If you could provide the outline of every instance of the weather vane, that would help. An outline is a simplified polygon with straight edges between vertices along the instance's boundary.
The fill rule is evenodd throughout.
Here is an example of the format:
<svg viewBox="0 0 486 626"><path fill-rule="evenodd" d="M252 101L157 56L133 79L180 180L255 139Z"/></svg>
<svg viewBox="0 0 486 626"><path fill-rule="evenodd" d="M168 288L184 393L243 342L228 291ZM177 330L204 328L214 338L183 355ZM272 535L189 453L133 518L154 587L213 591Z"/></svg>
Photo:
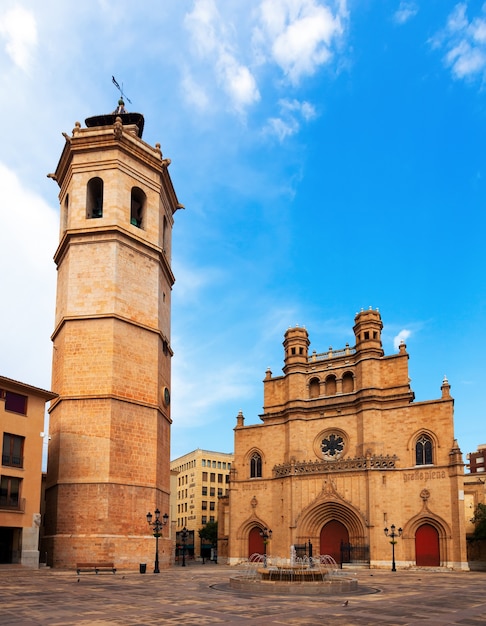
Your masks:
<svg viewBox="0 0 486 626"><path fill-rule="evenodd" d="M124 94L123 87L123 82L121 88L118 82L117 82L114 76L112 76L112 81L113 83L120 92L122 99L126 99L127 102L131 104L132 104L131 100Z"/></svg>

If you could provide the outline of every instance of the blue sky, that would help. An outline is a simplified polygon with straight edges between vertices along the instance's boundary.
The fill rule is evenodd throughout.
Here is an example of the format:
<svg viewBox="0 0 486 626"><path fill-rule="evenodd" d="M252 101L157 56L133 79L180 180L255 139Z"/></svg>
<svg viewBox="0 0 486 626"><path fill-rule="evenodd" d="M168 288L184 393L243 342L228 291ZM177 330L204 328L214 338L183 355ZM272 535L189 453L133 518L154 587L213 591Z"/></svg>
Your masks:
<svg viewBox="0 0 486 626"><path fill-rule="evenodd" d="M258 423L263 401L262 380L268 367L278 376L283 365L283 334L290 325L305 325L317 353L355 343L352 328L356 311L371 306L382 311L384 353L393 354L400 339L406 340L412 385L417 401L438 398L443 377L447 375L455 402L455 432L464 455L486 441L484 385L486 368L481 348L486 309L484 244L486 193L486 4L443 0L221 0L109 1L3 0L0 9L0 106L2 125L0 148L1 217L0 256L2 283L0 373L49 389L56 273L52 258L58 239L58 188L45 174L54 171L64 143L62 131L70 133L76 121L113 110L119 95L110 78L114 75L132 102L127 108L145 115L144 141L161 144L180 201L187 209L177 213L173 239L173 312L172 459L196 448L232 452L236 414L242 409L247 423Z"/></svg>

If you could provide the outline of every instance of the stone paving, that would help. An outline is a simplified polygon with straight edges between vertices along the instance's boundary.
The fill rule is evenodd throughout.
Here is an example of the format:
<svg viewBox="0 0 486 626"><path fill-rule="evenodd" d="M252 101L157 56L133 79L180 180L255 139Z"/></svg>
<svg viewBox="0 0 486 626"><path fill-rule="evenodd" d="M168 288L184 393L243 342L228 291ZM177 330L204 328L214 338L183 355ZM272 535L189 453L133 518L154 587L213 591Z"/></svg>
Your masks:
<svg viewBox="0 0 486 626"><path fill-rule="evenodd" d="M486 625L486 572L452 572L417 570L409 571L361 570L356 573L359 583L359 591L333 597L260 595L236 592L229 588L229 576L238 574L238 568L208 563L204 565L191 562L185 567L175 566L158 574L133 572L93 574L43 569L34 571L15 566L0 566L0 625L5 626L69 626L73 625L96 626L114 625L139 626L159 624L166 626L195 626L231 624L314 626L325 624L344 626L445 626L452 625L473 626Z"/></svg>

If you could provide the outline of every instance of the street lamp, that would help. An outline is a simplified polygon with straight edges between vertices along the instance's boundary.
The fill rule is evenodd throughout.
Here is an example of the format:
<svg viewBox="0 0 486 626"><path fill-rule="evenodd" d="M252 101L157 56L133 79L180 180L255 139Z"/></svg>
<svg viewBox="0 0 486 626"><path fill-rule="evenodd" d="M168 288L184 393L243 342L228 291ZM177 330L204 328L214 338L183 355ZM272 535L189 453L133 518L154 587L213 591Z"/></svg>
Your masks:
<svg viewBox="0 0 486 626"><path fill-rule="evenodd" d="M189 536L189 532L185 526L184 526L181 532L180 533L182 544L182 566L186 566L185 558L186 544L187 537Z"/></svg>
<svg viewBox="0 0 486 626"><path fill-rule="evenodd" d="M160 518L160 510L157 508L154 513L155 513L155 521L151 521L153 517L150 511L146 516L147 521L149 525L153 527L153 535L156 539L156 547L155 556L154 573L160 573L159 566L158 540L161 535L162 537L161 531L163 527L167 524L169 517L167 513L163 515L163 522Z"/></svg>
<svg viewBox="0 0 486 626"><path fill-rule="evenodd" d="M388 528L383 529L386 536L391 538L390 542L392 546L392 567L391 571L396 571L395 560L395 544L397 543L395 540L396 537L401 537L402 533L402 528L399 528L397 532L395 532L395 525L391 524L390 532Z"/></svg>
<svg viewBox="0 0 486 626"><path fill-rule="evenodd" d="M272 536L272 530L265 527L259 531L260 536L263 538L263 542L264 554L263 552L264 560L264 567L268 566L267 565L267 545Z"/></svg>

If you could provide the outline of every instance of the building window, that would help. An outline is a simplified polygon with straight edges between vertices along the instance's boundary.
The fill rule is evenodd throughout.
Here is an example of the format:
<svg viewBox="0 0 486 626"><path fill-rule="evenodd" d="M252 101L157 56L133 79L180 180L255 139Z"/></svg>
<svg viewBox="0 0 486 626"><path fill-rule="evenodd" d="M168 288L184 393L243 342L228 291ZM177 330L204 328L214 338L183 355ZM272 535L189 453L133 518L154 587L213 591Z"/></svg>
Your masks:
<svg viewBox="0 0 486 626"><path fill-rule="evenodd" d="M225 474L225 483L228 484L229 484L230 480L229 480L230 478L228 473L226 476Z"/></svg>
<svg viewBox="0 0 486 626"><path fill-rule="evenodd" d="M342 382L342 389L343 393L350 393L354 391L354 380L353 375L351 372L347 372L343 375Z"/></svg>
<svg viewBox="0 0 486 626"><path fill-rule="evenodd" d="M218 474L218 481L216 482L220 483L223 483L223 476L222 474Z"/></svg>
<svg viewBox="0 0 486 626"><path fill-rule="evenodd" d="M210 517L210 522L213 523L215 522L215 517L216 516L212 515Z"/></svg>
<svg viewBox="0 0 486 626"><path fill-rule="evenodd" d="M202 481L207 482L208 478L208 472L204 471L206 472L202 472Z"/></svg>
<svg viewBox="0 0 486 626"><path fill-rule="evenodd" d="M2 465L18 467L23 467L23 458L24 442L25 438L20 436L4 433L3 437L2 460Z"/></svg>
<svg viewBox="0 0 486 626"><path fill-rule="evenodd" d="M216 480L215 473L210 473L210 482L215 482Z"/></svg>
<svg viewBox="0 0 486 626"><path fill-rule="evenodd" d="M325 386L326 390L325 392L328 396L337 394L336 393L336 377L332 375L327 377L325 382L326 388Z"/></svg>
<svg viewBox="0 0 486 626"><path fill-rule="evenodd" d="M20 495L21 479L7 476L2 476L0 480L0 507L7 508L18 509L20 505Z"/></svg>
<svg viewBox="0 0 486 626"><path fill-rule="evenodd" d="M216 502L212 501L210 503L210 510L213 511L215 510L215 503Z"/></svg>
<svg viewBox="0 0 486 626"><path fill-rule="evenodd" d="M416 465L427 465L433 463L432 454L432 442L429 436L423 435L418 438L415 448L416 452Z"/></svg>
<svg viewBox="0 0 486 626"><path fill-rule="evenodd" d="M97 176L88 181L87 189L86 212L86 216L88 219L99 218L103 217L103 180Z"/></svg>
<svg viewBox="0 0 486 626"><path fill-rule="evenodd" d="M256 452L254 452L251 457L250 462L250 477L253 478L262 476L262 460L260 454Z"/></svg>
<svg viewBox="0 0 486 626"><path fill-rule="evenodd" d="M208 490L207 486L203 486L202 489L202 494L203 496L207 496L208 494Z"/></svg>
<svg viewBox="0 0 486 626"><path fill-rule="evenodd" d="M207 501L203 501L202 500L201 505L202 510L207 510Z"/></svg>
<svg viewBox="0 0 486 626"><path fill-rule="evenodd" d="M204 459L202 459L202 467L205 467L206 465L206 460Z"/></svg>
<svg viewBox="0 0 486 626"><path fill-rule="evenodd" d="M315 378L312 378L309 384L309 394L310 398L315 398L319 397L320 393L320 384L319 379Z"/></svg>
<svg viewBox="0 0 486 626"><path fill-rule="evenodd" d="M217 464L217 468L220 469L221 469L221 461L218 461Z"/></svg>
<svg viewBox="0 0 486 626"><path fill-rule="evenodd" d="M222 488L218 488L218 496L222 496L223 494L223 490Z"/></svg>
<svg viewBox="0 0 486 626"><path fill-rule="evenodd" d="M215 489L216 488L212 487L210 489L210 496L214 497L215 495Z"/></svg>
<svg viewBox="0 0 486 626"><path fill-rule="evenodd" d="M23 395L13 392L9 391L5 391L5 410L24 415L28 414L27 413L27 396Z"/></svg>
<svg viewBox="0 0 486 626"><path fill-rule="evenodd" d="M212 463L212 467L215 468L216 468L216 461L213 460Z"/></svg>
<svg viewBox="0 0 486 626"><path fill-rule="evenodd" d="M141 189L137 187L133 187L131 191L130 219L130 223L138 228L142 228L146 202L146 195Z"/></svg>
<svg viewBox="0 0 486 626"><path fill-rule="evenodd" d="M205 515L203 515L201 519L201 523L204 525L205 524L207 524L207 516Z"/></svg>

